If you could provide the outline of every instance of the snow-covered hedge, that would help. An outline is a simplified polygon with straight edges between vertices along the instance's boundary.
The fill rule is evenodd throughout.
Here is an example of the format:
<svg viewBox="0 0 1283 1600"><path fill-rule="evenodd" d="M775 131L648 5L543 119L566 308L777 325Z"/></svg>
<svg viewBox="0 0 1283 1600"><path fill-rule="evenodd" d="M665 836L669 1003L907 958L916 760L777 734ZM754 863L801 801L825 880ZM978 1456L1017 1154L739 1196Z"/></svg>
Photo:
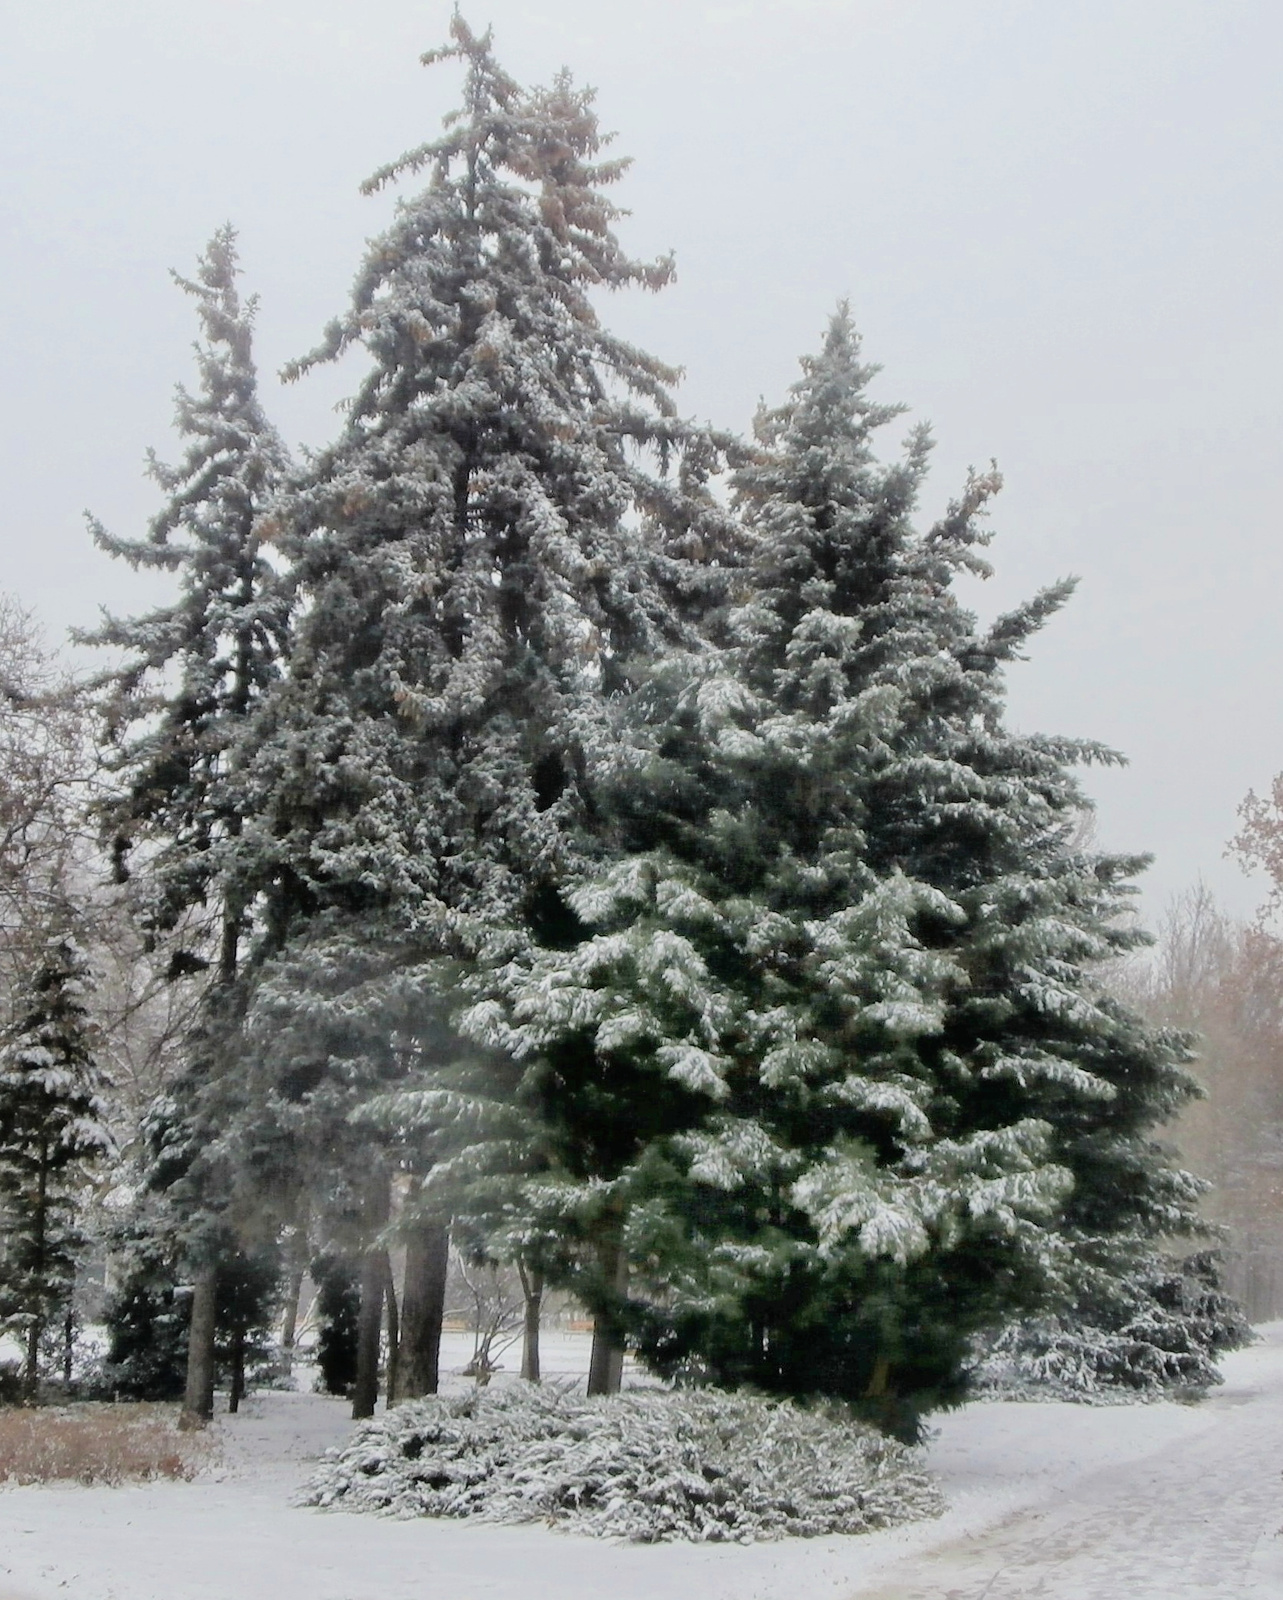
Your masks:
<svg viewBox="0 0 1283 1600"><path fill-rule="evenodd" d="M941 1498L913 1451L837 1414L727 1392L640 1390L593 1401L563 1388L523 1385L406 1403L362 1426L344 1448L330 1453L301 1497L305 1505L399 1515L475 1517L494 1522L546 1521L575 1532L634 1540L739 1540L861 1532L939 1514Z"/></svg>

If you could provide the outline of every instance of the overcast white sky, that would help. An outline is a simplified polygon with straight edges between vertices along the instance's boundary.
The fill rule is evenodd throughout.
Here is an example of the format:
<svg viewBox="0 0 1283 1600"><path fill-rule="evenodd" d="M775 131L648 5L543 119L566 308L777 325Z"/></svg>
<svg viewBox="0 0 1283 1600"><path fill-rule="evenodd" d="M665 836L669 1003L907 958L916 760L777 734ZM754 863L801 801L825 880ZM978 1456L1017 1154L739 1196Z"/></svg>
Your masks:
<svg viewBox="0 0 1283 1600"><path fill-rule="evenodd" d="M988 614L1068 571L1081 575L1080 593L1012 676L1012 717L1019 726L1102 738L1130 755L1127 770L1091 779L1105 844L1156 852L1145 890L1149 917L1200 874L1236 912L1250 913L1262 892L1221 856L1240 798L1283 766L1282 320L1280 310L1283 7L1271 0L683 0L467 0L469 21L494 25L499 56L519 79L544 80L563 64L598 89L603 122L637 163L620 192L635 253L676 252L680 282L662 296L616 300L611 325L688 370L681 397L689 413L744 429L759 397L778 401L840 296L849 295L885 398L903 399L935 425L939 445L929 513L958 486L967 465L996 457L1008 483L995 514L997 575L976 597ZM0 406L0 584L33 605L52 633L149 602L145 584L91 549L80 515L87 506L120 532L138 532L157 501L141 472L146 445L169 451L173 383L190 375L191 309L166 272L189 269L213 228L230 218L240 229L247 288L261 292L259 347L266 400L292 443L326 438L350 372L278 389L275 369L310 346L344 301L366 237L383 227L392 201L357 195L364 175L433 132L456 95L457 71L417 66L419 52L445 39L450 6L433 0L1 0L0 335L4 377Z"/></svg>

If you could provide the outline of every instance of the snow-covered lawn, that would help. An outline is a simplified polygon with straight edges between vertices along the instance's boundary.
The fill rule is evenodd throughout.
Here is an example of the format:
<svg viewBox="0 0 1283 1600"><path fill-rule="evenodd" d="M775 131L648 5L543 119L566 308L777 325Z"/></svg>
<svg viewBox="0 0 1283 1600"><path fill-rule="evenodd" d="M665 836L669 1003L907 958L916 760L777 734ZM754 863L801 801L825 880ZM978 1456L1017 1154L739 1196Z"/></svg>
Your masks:
<svg viewBox="0 0 1283 1600"><path fill-rule="evenodd" d="M397 1521L300 1509L289 1502L318 1453L348 1433L345 1405L309 1394L258 1395L240 1417L220 1421L223 1465L193 1483L161 1483L116 1489L16 1488L0 1492L0 1600L323 1600L780 1600L833 1595L834 1600L1092 1600L1280 1600L1283 1584L1283 1325L1273 1325L1259 1344L1226 1360L1227 1385L1201 1407L1170 1404L1092 1409L1060 1404L983 1404L944 1418L927 1455L951 1506L940 1520L873 1534L747 1546L617 1545L527 1526L501 1527L432 1520ZM549 1366L569 1371L580 1341L554 1339Z"/></svg>

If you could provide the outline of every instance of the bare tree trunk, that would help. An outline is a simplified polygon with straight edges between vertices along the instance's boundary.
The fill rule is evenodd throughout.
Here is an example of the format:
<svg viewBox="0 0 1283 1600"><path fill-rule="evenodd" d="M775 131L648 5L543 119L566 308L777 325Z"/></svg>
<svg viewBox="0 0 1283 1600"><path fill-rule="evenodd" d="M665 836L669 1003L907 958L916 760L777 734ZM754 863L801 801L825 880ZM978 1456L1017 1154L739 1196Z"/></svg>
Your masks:
<svg viewBox="0 0 1283 1600"><path fill-rule="evenodd" d="M189 1330L186 1387L180 1426L186 1427L201 1426L212 1416L215 1373L215 1335L217 1268L213 1263L200 1268L194 1283Z"/></svg>
<svg viewBox="0 0 1283 1600"><path fill-rule="evenodd" d="M883 1398L889 1394L890 1361L887 1356L879 1354L875 1359L869 1382L865 1391L865 1398Z"/></svg>
<svg viewBox="0 0 1283 1600"><path fill-rule="evenodd" d="M240 1401L245 1392L245 1331L238 1328L233 1335L232 1366L229 1397L229 1414L238 1413Z"/></svg>
<svg viewBox="0 0 1283 1600"><path fill-rule="evenodd" d="M388 1357L386 1381L387 1404L391 1405L397 1397L398 1389L399 1343L399 1323L398 1306L393 1269L388 1254L385 1250L383 1256L384 1265L388 1339Z"/></svg>
<svg viewBox="0 0 1283 1600"><path fill-rule="evenodd" d="M625 1351L609 1318L598 1315L595 1319L587 1387L588 1396L616 1394L620 1391ZM628 1266L626 1251L617 1237L602 1242L597 1248L602 1279L621 1297L627 1292Z"/></svg>
<svg viewBox="0 0 1283 1600"><path fill-rule="evenodd" d="M437 1392L439 1380L439 1354L448 1262L448 1229L439 1223L419 1222L407 1235L406 1267L401 1312L397 1399L410 1399Z"/></svg>
<svg viewBox="0 0 1283 1600"><path fill-rule="evenodd" d="M353 1419L368 1418L374 1414L378 1397L379 1360L383 1317L383 1307L387 1278L386 1255L377 1237L387 1222L390 1208L390 1187L387 1173L380 1168L372 1177L366 1194L363 1219L366 1243L360 1270L360 1304L358 1322L357 1370L353 1391Z"/></svg>
<svg viewBox="0 0 1283 1600"><path fill-rule="evenodd" d="M540 1341L541 1306L544 1287L544 1275L542 1271L519 1260L517 1264L524 1297L524 1321L521 1372L522 1379L534 1383L540 1383Z"/></svg>
<svg viewBox="0 0 1283 1600"><path fill-rule="evenodd" d="M296 1346L302 1287L310 1260L310 1208L306 1198L300 1196L296 1201L294 1223L286 1257L288 1273L281 1328L281 1367L283 1375L288 1377L292 1372Z"/></svg>
<svg viewBox="0 0 1283 1600"><path fill-rule="evenodd" d="M292 1372L298 1315L304 1272L303 1267L297 1267L289 1274L283 1310L282 1327L282 1368L284 1376L289 1376Z"/></svg>

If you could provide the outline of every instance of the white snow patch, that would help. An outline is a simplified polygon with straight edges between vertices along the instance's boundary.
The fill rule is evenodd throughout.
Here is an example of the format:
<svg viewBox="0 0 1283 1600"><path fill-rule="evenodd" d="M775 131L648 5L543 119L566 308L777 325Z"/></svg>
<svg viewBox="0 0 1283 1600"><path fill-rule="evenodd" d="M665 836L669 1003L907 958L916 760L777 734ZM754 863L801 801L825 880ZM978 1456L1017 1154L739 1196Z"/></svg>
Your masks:
<svg viewBox="0 0 1283 1600"><path fill-rule="evenodd" d="M342 1402L301 1394L262 1394L239 1417L219 1421L226 1452L222 1478L121 1488L29 1487L0 1491L0 1600L265 1600L420 1600L433 1593L475 1600L791 1600L800 1595L831 1595L836 1600L935 1600L952 1590L962 1599L1117 1600L1277 1600L1283 1593L1283 1499L1279 1478L1283 1432L1283 1325L1272 1326L1261 1343L1224 1359L1226 1385L1202 1405L1157 1404L1096 1409L1060 1403L979 1404L943 1417L926 1457L951 1507L941 1519L864 1535L750 1545L631 1545L560 1536L538 1526L509 1527L421 1518L335 1517L289 1505L325 1445L338 1445L352 1431Z"/></svg>

